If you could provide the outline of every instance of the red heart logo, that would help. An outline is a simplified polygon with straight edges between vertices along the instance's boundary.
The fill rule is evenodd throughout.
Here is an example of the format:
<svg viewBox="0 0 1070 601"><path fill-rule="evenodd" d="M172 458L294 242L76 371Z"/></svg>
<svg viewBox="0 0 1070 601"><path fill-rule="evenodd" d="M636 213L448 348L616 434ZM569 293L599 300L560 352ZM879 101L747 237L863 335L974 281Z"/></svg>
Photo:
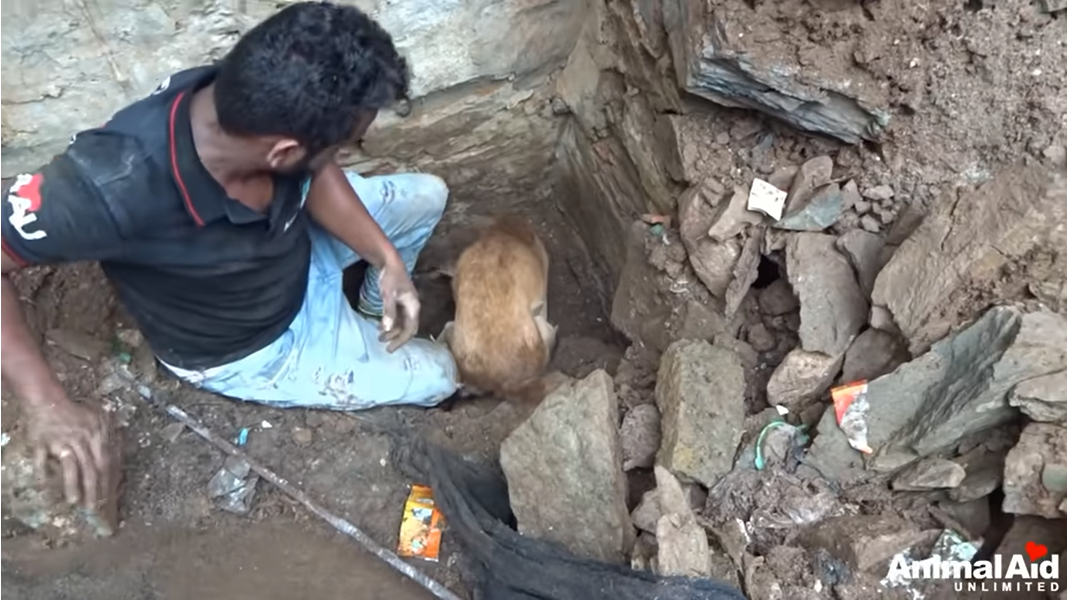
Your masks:
<svg viewBox="0 0 1070 601"><path fill-rule="evenodd" d="M1046 545L1040 544L1030 541L1025 544L1026 553L1030 557L1031 561L1035 561L1047 555L1048 549Z"/></svg>

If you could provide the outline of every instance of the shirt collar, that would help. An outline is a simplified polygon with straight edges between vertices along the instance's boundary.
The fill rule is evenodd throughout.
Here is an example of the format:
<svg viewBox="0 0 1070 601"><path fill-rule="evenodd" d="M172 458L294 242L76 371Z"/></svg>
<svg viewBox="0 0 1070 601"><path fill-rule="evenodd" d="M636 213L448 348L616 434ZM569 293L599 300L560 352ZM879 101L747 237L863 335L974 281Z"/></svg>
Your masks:
<svg viewBox="0 0 1070 601"><path fill-rule="evenodd" d="M271 231L283 227L300 208L301 184L305 175L292 177L275 176L273 197L267 215L260 213L229 197L222 185L214 179L201 162L194 143L190 118L190 106L193 95L213 80L217 70L209 69L188 88L179 92L171 102L169 113L169 151L172 174L181 194L187 212L197 225L202 227L208 223L224 218L237 225L248 224L267 220Z"/></svg>

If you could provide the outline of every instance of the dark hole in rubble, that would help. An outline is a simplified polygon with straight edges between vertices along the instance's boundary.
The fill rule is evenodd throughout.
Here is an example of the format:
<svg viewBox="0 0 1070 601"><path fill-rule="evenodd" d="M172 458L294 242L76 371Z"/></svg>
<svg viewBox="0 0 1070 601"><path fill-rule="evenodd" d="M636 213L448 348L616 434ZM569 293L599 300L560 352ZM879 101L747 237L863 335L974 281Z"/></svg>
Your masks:
<svg viewBox="0 0 1070 601"><path fill-rule="evenodd" d="M777 262L762 254L758 267L758 275L756 281L752 284L752 288L761 289L767 287L781 277L780 267Z"/></svg>
<svg viewBox="0 0 1070 601"><path fill-rule="evenodd" d="M1015 516L1004 512L1002 508L1004 497L1003 487L999 487L988 496L989 506L989 511L992 517L991 522L983 535L983 543L974 555L971 560L975 562L980 561L990 561L1006 537L1015 520Z"/></svg>
<svg viewBox="0 0 1070 601"><path fill-rule="evenodd" d="M971 12L977 12L981 10L984 6L983 0L967 0L964 4L965 9Z"/></svg>

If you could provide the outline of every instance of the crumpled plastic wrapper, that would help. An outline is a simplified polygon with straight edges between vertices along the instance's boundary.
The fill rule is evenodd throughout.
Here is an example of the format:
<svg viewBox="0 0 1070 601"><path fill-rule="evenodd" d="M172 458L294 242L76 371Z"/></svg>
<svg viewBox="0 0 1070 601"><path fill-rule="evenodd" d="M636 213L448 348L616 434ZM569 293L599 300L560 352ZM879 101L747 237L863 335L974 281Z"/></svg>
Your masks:
<svg viewBox="0 0 1070 601"><path fill-rule="evenodd" d="M253 472L250 476L251 466L241 458L229 456L222 467L213 477L208 484L209 495L219 508L237 514L245 514L250 511L259 476Z"/></svg>

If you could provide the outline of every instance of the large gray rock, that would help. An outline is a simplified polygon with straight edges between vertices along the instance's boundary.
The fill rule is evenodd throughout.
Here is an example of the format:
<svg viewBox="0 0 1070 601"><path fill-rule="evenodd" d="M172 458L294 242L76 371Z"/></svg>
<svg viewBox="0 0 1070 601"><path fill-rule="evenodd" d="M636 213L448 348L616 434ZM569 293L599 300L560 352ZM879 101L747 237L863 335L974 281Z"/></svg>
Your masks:
<svg viewBox="0 0 1070 601"><path fill-rule="evenodd" d="M831 357L841 357L868 318L868 305L856 281L852 268L845 257L835 249L836 237L817 233L800 233L793 237L787 246L787 265L789 280L800 303L800 321L799 336L803 350L822 353Z"/></svg>
<svg viewBox="0 0 1070 601"><path fill-rule="evenodd" d="M866 417L869 444L875 452L866 457L867 468L884 472L893 471L915 460L955 446L963 438L1014 419L1017 412L1008 402L1008 393L1022 381L1066 368L1065 317L1048 312L1023 313L1016 308L994 307L970 326L932 346L929 352L901 366L894 372L869 382L867 392L869 408ZM834 418L825 417L819 425L819 433L810 453L829 477L846 478L854 474L859 454L851 449L843 433L836 427Z"/></svg>
<svg viewBox="0 0 1070 601"><path fill-rule="evenodd" d="M734 268L741 254L741 243L733 237L718 242L709 236L710 229L714 226L718 213L723 211L722 202L713 192L701 186L695 186L684 193L679 200L680 235L688 254L689 261L697 276L715 297L723 298L734 279Z"/></svg>
<svg viewBox="0 0 1070 601"><path fill-rule="evenodd" d="M975 191L948 191L949 197L936 204L940 209L926 217L918 229L901 244L888 264L883 267L875 282L872 301L889 309L909 343L910 352L915 357L964 321L969 321L999 299L1014 295L1030 281L1048 281L1062 283L1066 282L1066 171L1054 172L1038 164L1012 164Z"/></svg>
<svg viewBox="0 0 1070 601"><path fill-rule="evenodd" d="M1007 513L1035 515L1049 518L1066 517L1059 508L1066 500L1067 456L1067 431L1065 425L1030 423L1022 431L1018 443L1008 454L1005 461L1003 486L1004 498L1002 508Z"/></svg>
<svg viewBox="0 0 1070 601"><path fill-rule="evenodd" d="M747 205L749 194L748 190L740 186L736 186L727 201L720 203L721 208L714 218L708 232L709 237L718 242L723 242L738 235L749 225L761 224L762 218L760 214L747 210Z"/></svg>
<svg viewBox="0 0 1070 601"><path fill-rule="evenodd" d="M885 245L883 236L862 230L853 229L840 236L836 243L837 248L846 256L854 269L861 287L867 298L872 294L875 281L882 267L881 258L881 253Z"/></svg>
<svg viewBox="0 0 1070 601"><path fill-rule="evenodd" d="M657 484L657 493L662 514L656 524L656 534L658 549L658 572L664 576L709 577L711 572L710 549L704 529L699 525L681 485L675 476L662 466L658 465L654 467Z"/></svg>
<svg viewBox="0 0 1070 601"><path fill-rule="evenodd" d="M870 328L859 335L851 344L844 360L840 383L847 383L859 380L870 380L892 372L901 364L911 359L900 337L878 329Z"/></svg>
<svg viewBox="0 0 1070 601"><path fill-rule="evenodd" d="M1067 372L1064 370L1056 373L1037 377L1020 383L1011 391L1010 400L1011 406L1018 407L1033 420L1045 422L1058 422L1065 423L1067 419Z"/></svg>
<svg viewBox="0 0 1070 601"><path fill-rule="evenodd" d="M622 455L617 435L617 402L611 378L602 370L596 370L583 380L559 387L544 400L529 419L518 427L501 445L501 464L508 482L510 500L520 532L560 543L579 555L615 562L623 561L630 550L634 534L625 502L627 491L626 476L621 467Z"/></svg>
<svg viewBox="0 0 1070 601"><path fill-rule="evenodd" d="M840 367L841 357L831 357L822 353L808 352L801 349L793 349L774 370L767 384L767 399L770 406L783 405L791 409L801 409L807 402L819 397L833 381Z"/></svg>
<svg viewBox="0 0 1070 601"><path fill-rule="evenodd" d="M745 410L745 379L739 357L731 350L698 341L678 341L671 344L661 359L655 391L656 400L662 416L662 442L656 461L681 476L695 480L710 488L731 469L735 453L742 435Z"/></svg>
<svg viewBox="0 0 1070 601"><path fill-rule="evenodd" d="M950 460L939 458L926 458L909 467L896 477L892 484L893 490L910 491L922 491L953 488L961 484L966 476L966 470L959 464Z"/></svg>
<svg viewBox="0 0 1070 601"><path fill-rule="evenodd" d="M763 40L760 50L748 48L747 44L757 42L752 36L734 35L735 31L746 31L748 20L758 18L746 5L713 5L703 0L667 0L663 5L665 29L668 33L679 84L688 92L725 106L755 109L777 117L801 129L830 135L854 145L865 139L876 139L889 120L889 114L879 107L878 92L859 97L865 90L879 90L878 86L862 84L871 81L871 76L829 50L826 55L804 66L797 62L800 49L792 45L792 40ZM770 45L787 46L773 50ZM764 57L784 57L780 61ZM845 77L844 70L853 74Z"/></svg>

